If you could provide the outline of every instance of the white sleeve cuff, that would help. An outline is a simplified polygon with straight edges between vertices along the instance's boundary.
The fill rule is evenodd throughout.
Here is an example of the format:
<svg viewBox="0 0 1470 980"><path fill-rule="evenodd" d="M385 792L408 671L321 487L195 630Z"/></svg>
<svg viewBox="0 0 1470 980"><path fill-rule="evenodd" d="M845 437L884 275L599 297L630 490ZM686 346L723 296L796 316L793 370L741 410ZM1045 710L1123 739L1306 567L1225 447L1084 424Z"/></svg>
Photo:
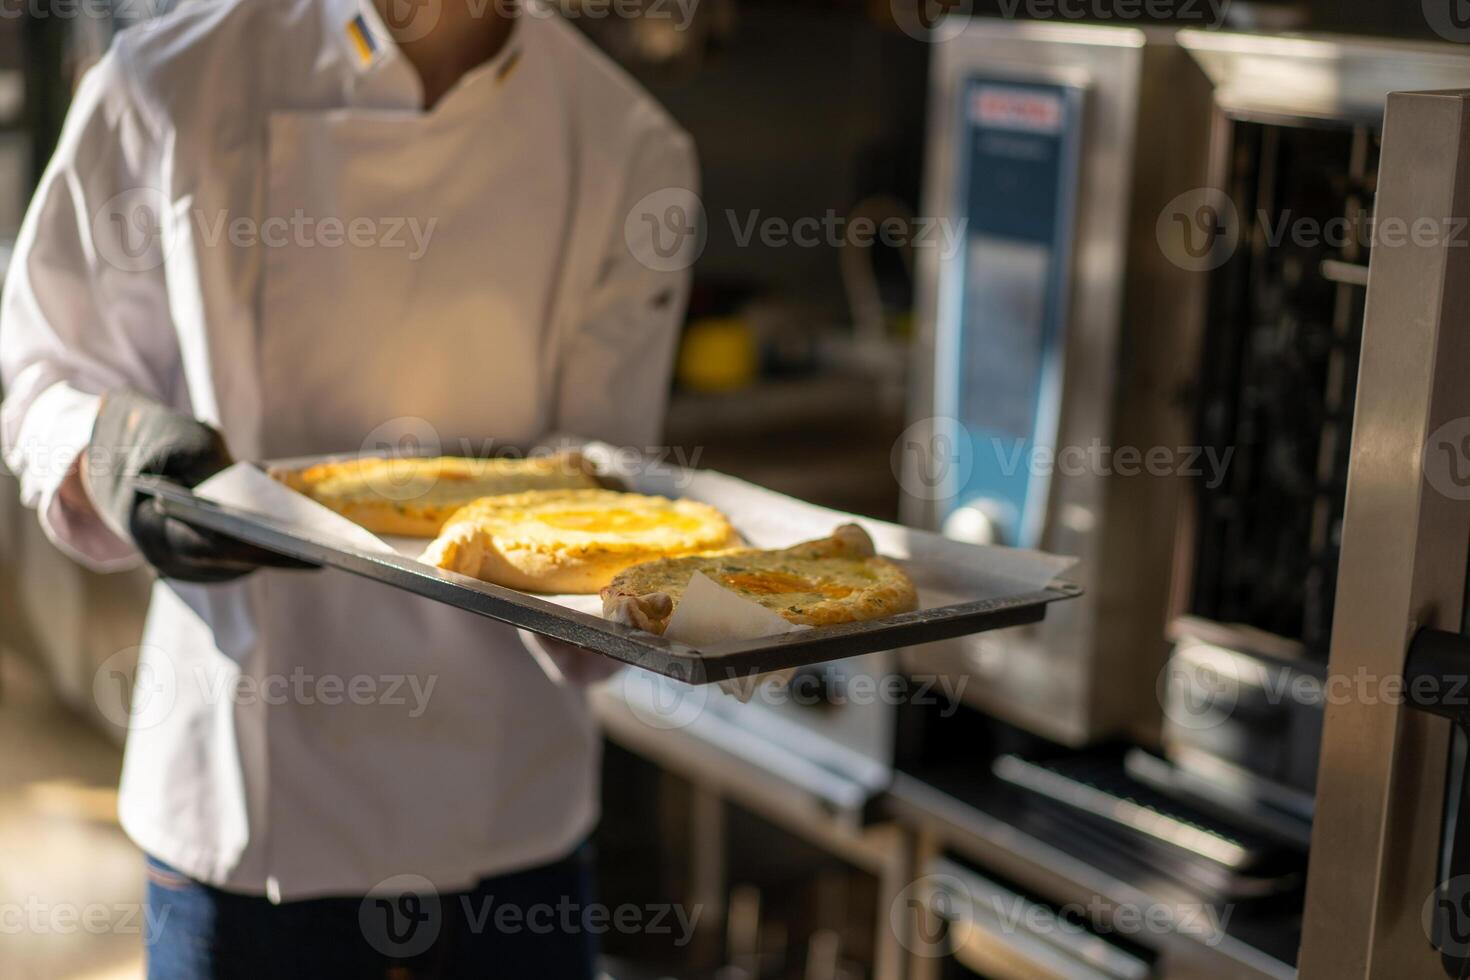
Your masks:
<svg viewBox="0 0 1470 980"><path fill-rule="evenodd" d="M20 478L23 502L36 507L44 535L67 556L96 571L116 571L136 566L141 558L133 545L110 530L91 507L81 483L79 468L80 456L89 444L101 397L76 390L65 383L54 383L31 402L7 461Z"/></svg>

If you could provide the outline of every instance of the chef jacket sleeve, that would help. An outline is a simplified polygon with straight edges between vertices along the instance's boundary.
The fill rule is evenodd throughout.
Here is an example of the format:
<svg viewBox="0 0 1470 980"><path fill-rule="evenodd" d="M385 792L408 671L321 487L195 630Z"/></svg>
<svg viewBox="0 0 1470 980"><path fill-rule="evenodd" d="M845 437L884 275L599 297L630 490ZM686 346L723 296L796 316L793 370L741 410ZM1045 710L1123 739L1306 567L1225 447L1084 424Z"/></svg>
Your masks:
<svg viewBox="0 0 1470 980"><path fill-rule="evenodd" d="M626 174L594 285L583 301L561 352L555 431L605 441L616 446L649 449L661 438L675 346L688 299L692 263L703 240L698 203L698 170L693 144L687 135L666 123L639 143Z"/></svg>
<svg viewBox="0 0 1470 980"><path fill-rule="evenodd" d="M136 564L136 549L103 526L82 490L78 473L79 455L87 447L101 394L124 386L167 402L178 384L178 343L169 321L163 274L162 202L155 159L159 141L131 93L125 66L110 52L82 80L53 155L27 212L8 268L0 311L0 380L6 396L0 407L0 442L7 465L19 479L23 503L36 507L45 533L62 550L93 569L108 570ZM109 461L89 458L88 465L107 465Z"/></svg>

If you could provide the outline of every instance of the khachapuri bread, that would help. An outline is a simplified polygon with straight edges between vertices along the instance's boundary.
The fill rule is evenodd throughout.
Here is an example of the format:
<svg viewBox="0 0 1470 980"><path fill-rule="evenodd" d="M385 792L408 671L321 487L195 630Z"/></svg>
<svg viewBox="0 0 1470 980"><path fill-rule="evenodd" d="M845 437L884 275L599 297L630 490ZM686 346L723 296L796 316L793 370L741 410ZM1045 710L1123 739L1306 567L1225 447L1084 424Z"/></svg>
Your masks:
<svg viewBox="0 0 1470 980"><path fill-rule="evenodd" d="M408 457L364 457L326 462L298 470L275 470L271 476L377 534L432 538L439 533L451 515L469 503L486 496L537 490L598 487L592 467L579 453L565 452L526 458Z"/></svg>
<svg viewBox="0 0 1470 980"><path fill-rule="evenodd" d="M871 537L858 525L840 525L831 536L779 550L740 549L714 555L662 559L632 566L618 574L602 592L605 617L661 635L695 572L799 625L819 626L876 619L917 609L918 600L914 584L900 566L877 555Z"/></svg>
<svg viewBox="0 0 1470 980"><path fill-rule="evenodd" d="M421 559L438 567L524 591L595 594L627 567L663 557L688 555L733 547L741 542L726 517L718 509L700 502L598 489L540 490L482 498L455 512Z"/></svg>

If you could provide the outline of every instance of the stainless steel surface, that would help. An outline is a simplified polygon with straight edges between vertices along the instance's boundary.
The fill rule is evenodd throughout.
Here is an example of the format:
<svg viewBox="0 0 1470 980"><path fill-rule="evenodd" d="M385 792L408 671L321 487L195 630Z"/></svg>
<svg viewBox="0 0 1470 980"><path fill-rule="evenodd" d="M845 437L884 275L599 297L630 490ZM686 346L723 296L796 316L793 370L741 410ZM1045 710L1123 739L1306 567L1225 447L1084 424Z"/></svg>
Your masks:
<svg viewBox="0 0 1470 980"><path fill-rule="evenodd" d="M748 679L761 673L1040 620L1049 603L1081 594L1077 587L1062 583L1041 591L914 611L877 620L821 627L747 641L730 641L696 648L553 603L546 599L432 567L397 555L360 550L342 542L315 539L271 518L207 501L176 485L157 480L139 480L138 489L159 499L169 515L291 557L345 571L553 638L566 641L611 658L692 684Z"/></svg>
<svg viewBox="0 0 1470 980"><path fill-rule="evenodd" d="M1179 43L1191 52L1215 84L1217 103L1230 114L1249 117L1276 116L1298 119L1348 120L1378 125L1387 93L1408 88L1429 89L1462 87L1465 83L1467 57L1463 46L1449 43L1428 43L1323 35L1277 35L1190 30L1179 32Z"/></svg>
<svg viewBox="0 0 1470 980"><path fill-rule="evenodd" d="M1431 441L1441 426L1470 417L1470 329L1470 253L1445 234L1436 241L1375 248L1372 257L1330 667L1333 677L1401 677L1407 642L1419 626L1455 630L1461 625L1470 524L1470 505L1437 490L1426 478L1426 453L1443 451ZM1419 917L1434 888L1449 730L1448 722L1406 710L1389 698L1358 696L1329 702L1324 730L1301 965L1305 977L1432 977L1442 972ZM1446 220L1465 215L1470 195L1470 93L1393 94L1388 101L1377 205L1379 228L1391 221Z"/></svg>
<svg viewBox="0 0 1470 980"><path fill-rule="evenodd" d="M1120 28L976 20L957 38L937 47L933 64L924 214L949 217L961 212L956 165L959 127L953 101L969 73L1072 84L1086 88L1081 169L1057 447L1179 447L1188 445L1189 419L1177 396L1194 365L1190 324L1198 315L1203 279L1171 265L1156 240L1156 222L1169 200L1203 183L1210 101L1207 80L1167 33ZM1172 524L1181 478L1143 475L1124 477L1091 466L1053 478L1041 546L1082 559L1076 574L1088 597L1052 612L1045 623L925 650L911 659L911 669L974 675L964 694L970 704L1057 741L1077 745L1123 731L1149 738L1159 718L1152 681L1164 663L1163 630L1171 560ZM944 324L956 322L955 266L926 248L919 257L917 314L919 329L911 409L915 445L937 448L927 426L944 400L935 379L946 370ZM912 492L903 502L906 522L934 528L942 516L936 501ZM906 487L924 486L921 471L933 458L907 457Z"/></svg>

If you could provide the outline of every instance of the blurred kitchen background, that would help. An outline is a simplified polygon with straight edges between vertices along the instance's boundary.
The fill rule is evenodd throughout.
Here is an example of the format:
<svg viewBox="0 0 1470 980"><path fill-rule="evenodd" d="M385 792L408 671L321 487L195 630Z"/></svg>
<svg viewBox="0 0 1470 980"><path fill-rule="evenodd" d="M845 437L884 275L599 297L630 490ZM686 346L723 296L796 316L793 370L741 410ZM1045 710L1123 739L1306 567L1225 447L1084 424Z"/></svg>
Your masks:
<svg viewBox="0 0 1470 980"><path fill-rule="evenodd" d="M1278 676L1319 684L1325 671L1368 254L1356 243L1266 247L1256 214L1360 218L1372 208L1385 91L1470 86L1470 50L1437 36L1420 4L1365 0L1180 5L1173 21L1149 22L1137 3L1088 3L1088 22L1005 18L1013 4L890 0L700 0L686 30L669 17L578 17L578 25L643 81L698 142L708 234L681 347L666 440L690 461L843 510L1081 556L1088 596L1036 628L939 650L901 651L808 671L805 700L744 706L718 699L691 721L661 728L645 721L658 685L618 682L597 697L608 731L605 819L598 836L604 901L697 903L704 911L692 944L653 934L606 937L610 975L744 980L930 977L1287 977L1295 974L1321 711L1252 697ZM92 576L56 553L0 470L0 902L133 903L141 893L142 865L112 821L127 681L146 593L146 574ZM59 127L73 82L141 4L118 4L118 17L60 16L45 4L0 4L0 265ZM1059 477L1052 487L1009 487L977 461L968 479L934 492L910 471L935 447L935 415L1042 444L1197 445L1235 453L1228 479ZM1016 272L1029 314L930 249L777 245L744 234L751 221L966 216L993 241L1040 245L1038 273ZM960 114L960 96L976 78L1061 98L1054 174L981 156L985 121ZM8 931L0 935L0 977L136 977L137 935ZM1168 255L1154 223L1175 197L1210 183L1243 206L1238 250L1217 265ZM895 707L845 697L858 675L969 681ZM1127 932L1107 909L1229 909L1216 929ZM985 207L1011 194L1040 225L989 225ZM942 8L974 25L942 41L930 16ZM1092 80L1086 103L1066 109L1065 88L1078 71ZM1231 711L1209 703L1219 676L1231 678ZM988 373L970 349L1015 355ZM993 921L1003 903L1025 911L1020 928ZM1059 391L1039 365L1065 364ZM996 903L954 902L954 888Z"/></svg>

